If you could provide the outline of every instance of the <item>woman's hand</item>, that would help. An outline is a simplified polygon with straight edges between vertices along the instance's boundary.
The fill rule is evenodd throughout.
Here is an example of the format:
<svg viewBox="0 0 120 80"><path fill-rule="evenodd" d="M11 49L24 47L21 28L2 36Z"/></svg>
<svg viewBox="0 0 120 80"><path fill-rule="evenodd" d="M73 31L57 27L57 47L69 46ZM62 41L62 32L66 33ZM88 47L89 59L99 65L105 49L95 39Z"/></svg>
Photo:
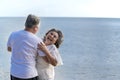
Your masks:
<svg viewBox="0 0 120 80"><path fill-rule="evenodd" d="M44 52L48 51L47 50L47 49L46 45L42 42L38 44L38 49Z"/></svg>

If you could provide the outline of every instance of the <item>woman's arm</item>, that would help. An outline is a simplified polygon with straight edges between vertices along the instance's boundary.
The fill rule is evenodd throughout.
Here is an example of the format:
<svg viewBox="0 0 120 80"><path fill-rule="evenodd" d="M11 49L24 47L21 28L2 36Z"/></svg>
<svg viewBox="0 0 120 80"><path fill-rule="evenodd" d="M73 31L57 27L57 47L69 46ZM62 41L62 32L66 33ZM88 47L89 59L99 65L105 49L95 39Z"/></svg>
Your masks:
<svg viewBox="0 0 120 80"><path fill-rule="evenodd" d="M40 43L39 45L38 43L38 49L43 51L45 53L49 63L53 65L54 66L58 65L57 64L57 61L51 54L48 50L45 44L44 43Z"/></svg>
<svg viewBox="0 0 120 80"><path fill-rule="evenodd" d="M44 59L45 62L50 63L48 60L47 56L43 56L42 59Z"/></svg>

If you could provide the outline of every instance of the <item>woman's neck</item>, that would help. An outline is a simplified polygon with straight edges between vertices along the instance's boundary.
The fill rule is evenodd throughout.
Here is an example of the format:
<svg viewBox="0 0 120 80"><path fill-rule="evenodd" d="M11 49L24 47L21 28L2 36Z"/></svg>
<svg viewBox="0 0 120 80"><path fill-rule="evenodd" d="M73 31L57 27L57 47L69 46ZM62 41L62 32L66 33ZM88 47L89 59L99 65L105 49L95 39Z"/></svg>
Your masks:
<svg viewBox="0 0 120 80"><path fill-rule="evenodd" d="M49 45L53 45L51 44L50 44L44 41L45 45L48 46Z"/></svg>

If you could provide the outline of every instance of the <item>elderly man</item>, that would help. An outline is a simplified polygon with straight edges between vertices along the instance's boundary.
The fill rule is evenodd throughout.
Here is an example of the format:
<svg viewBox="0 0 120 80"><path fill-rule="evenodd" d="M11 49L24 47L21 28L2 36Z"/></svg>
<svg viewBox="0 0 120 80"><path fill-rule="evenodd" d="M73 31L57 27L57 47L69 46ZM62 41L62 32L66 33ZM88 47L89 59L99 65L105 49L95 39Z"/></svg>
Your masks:
<svg viewBox="0 0 120 80"><path fill-rule="evenodd" d="M36 58L37 54L41 56L45 56L44 53L40 53L37 49L37 44L43 41L35 35L39 28L39 18L37 16L33 15L28 15L28 16L25 23L25 29L23 30L18 31L11 33L10 37L9 37L7 45L8 49L8 51L12 52L11 61L11 68L10 70L11 80L38 80L38 74L35 66L36 64Z"/></svg>

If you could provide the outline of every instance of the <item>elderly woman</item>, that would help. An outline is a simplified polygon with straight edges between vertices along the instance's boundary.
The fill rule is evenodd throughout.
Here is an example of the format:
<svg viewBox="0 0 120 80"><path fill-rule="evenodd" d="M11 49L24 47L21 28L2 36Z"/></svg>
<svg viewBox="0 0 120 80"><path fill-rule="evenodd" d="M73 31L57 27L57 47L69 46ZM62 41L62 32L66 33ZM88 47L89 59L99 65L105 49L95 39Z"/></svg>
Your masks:
<svg viewBox="0 0 120 80"><path fill-rule="evenodd" d="M57 48L59 48L59 47L63 40L63 35L61 31L60 30L52 29L48 31L44 37L43 42L45 43L42 43L38 44L38 49L42 50L41 51L41 53L45 53L45 56L38 56L37 59L37 63L36 65L38 73L39 79L40 80L54 80L55 73L54 71L54 67L57 66L62 65L63 63L61 57Z"/></svg>

